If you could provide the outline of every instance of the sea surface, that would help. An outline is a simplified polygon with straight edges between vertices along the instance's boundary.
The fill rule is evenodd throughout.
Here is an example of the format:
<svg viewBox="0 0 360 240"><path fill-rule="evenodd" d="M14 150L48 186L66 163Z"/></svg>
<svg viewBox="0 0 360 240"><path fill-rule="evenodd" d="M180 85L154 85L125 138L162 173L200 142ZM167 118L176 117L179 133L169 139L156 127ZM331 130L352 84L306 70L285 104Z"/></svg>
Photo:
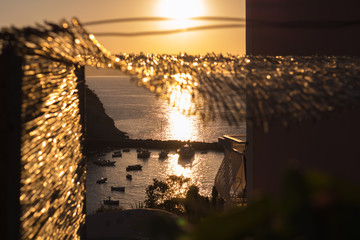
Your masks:
<svg viewBox="0 0 360 240"><path fill-rule="evenodd" d="M117 128L122 131L127 132L130 138L135 139L179 140L184 140L212 142L218 141L218 137L226 134L237 135L245 135L245 123L238 127L230 126L223 121L218 120L211 122L203 122L199 116L185 116L179 111L171 107L166 100L157 97L147 89L143 87L138 87L135 82L130 80L129 76L97 76L95 77L86 77L86 82L91 89L94 90L104 105L106 113L113 119Z"/></svg>
<svg viewBox="0 0 360 240"><path fill-rule="evenodd" d="M245 123L238 127L228 126L228 124L220 120L204 123L199 116L187 116L172 107L164 100L157 97L147 89L138 86L127 76L88 76L85 83L97 94L104 106L106 112L114 121L117 128L122 131L127 132L129 137L133 139L185 140L211 142L218 141L218 137L225 135L245 135ZM200 189L200 193L204 195L210 195L216 173L224 156L222 152L210 151L206 154L197 152L193 158L187 161L179 160L175 151L170 153L168 158L160 161L158 157L159 150L150 149L152 155L146 160L138 159L134 148L128 153L124 152L122 158L112 158L112 152L121 149L113 149L100 158L117 161L114 167L101 167L91 163L100 156L89 156L87 174L87 200L86 205L88 214L94 213L102 204L102 200L111 196L112 199L120 200L120 207L127 209L134 207L145 200L145 190L148 185L152 184L153 178L164 179L170 175L177 175L191 178L192 183L196 184ZM126 165L139 164L143 165L143 171L132 172L133 176L133 181L126 180ZM111 191L111 186L125 186L125 192L117 192ZM104 184L97 184L96 181L103 177L108 177L108 182Z"/></svg>

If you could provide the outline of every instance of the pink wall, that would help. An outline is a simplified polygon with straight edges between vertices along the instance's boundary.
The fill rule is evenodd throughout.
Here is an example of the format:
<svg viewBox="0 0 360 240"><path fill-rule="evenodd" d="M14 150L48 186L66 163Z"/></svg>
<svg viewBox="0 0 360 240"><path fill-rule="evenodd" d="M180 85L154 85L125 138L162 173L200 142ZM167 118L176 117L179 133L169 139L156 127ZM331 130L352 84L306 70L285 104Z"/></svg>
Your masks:
<svg viewBox="0 0 360 240"><path fill-rule="evenodd" d="M356 0L251 0L247 0L246 12L247 16L246 42L247 54L264 55L311 55L315 54L360 56L360 1ZM358 20L358 24L341 28L317 28L312 24L309 28L283 27L276 27L273 25L260 26L258 22L252 22L252 20L259 21L266 24L271 24L272 21L283 23L295 21L333 21L337 22Z"/></svg>
<svg viewBox="0 0 360 240"><path fill-rule="evenodd" d="M355 183L360 186L360 109L354 108L330 113L325 115L324 119L317 121L305 121L300 123L292 123L289 128L285 128L277 122L271 125L268 133L264 133L263 128L253 128L253 167L253 190L259 189L263 192L275 194L281 189L282 177L285 169L291 163L297 162L302 169L310 169L319 170L327 173Z"/></svg>

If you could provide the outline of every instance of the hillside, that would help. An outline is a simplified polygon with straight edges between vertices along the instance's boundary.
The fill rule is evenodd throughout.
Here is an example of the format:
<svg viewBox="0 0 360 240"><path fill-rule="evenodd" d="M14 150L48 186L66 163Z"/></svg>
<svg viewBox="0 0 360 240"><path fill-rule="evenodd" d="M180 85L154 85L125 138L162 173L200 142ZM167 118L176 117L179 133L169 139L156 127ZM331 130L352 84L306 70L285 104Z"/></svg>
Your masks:
<svg viewBox="0 0 360 240"><path fill-rule="evenodd" d="M104 149L108 147L116 147L121 148L125 147L138 148L171 149L175 149L189 142L184 141L170 140L164 141L148 139L145 140L141 139L129 139L126 133L121 131L116 128L113 119L106 114L104 107L97 95L90 89L86 85L85 94L85 102L86 140L87 151ZM223 147L217 142L212 143L198 142L190 142L196 150L217 150L222 151Z"/></svg>
<svg viewBox="0 0 360 240"><path fill-rule="evenodd" d="M123 141L128 138L125 132L118 130L115 126L113 119L109 117L106 113L102 103L96 94L90 89L86 85L85 92L85 114L86 128L85 126L86 132L86 141L88 145L92 143L99 142Z"/></svg>

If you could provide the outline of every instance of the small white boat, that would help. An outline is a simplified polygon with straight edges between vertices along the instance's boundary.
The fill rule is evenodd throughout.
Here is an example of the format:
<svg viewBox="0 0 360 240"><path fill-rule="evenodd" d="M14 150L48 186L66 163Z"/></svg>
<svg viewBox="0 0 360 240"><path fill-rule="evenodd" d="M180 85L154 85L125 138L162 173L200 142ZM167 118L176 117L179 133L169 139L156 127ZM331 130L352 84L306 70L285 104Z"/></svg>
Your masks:
<svg viewBox="0 0 360 240"><path fill-rule="evenodd" d="M194 148L190 145L188 144L186 144L182 146L177 150L178 155L179 153L179 158L183 159L187 159L193 157L195 153L195 152Z"/></svg>
<svg viewBox="0 0 360 240"><path fill-rule="evenodd" d="M98 184L106 183L107 182L107 178L102 178L98 180L97 181Z"/></svg>
<svg viewBox="0 0 360 240"><path fill-rule="evenodd" d="M111 191L119 191L124 192L125 191L125 187L119 187L111 186Z"/></svg>
<svg viewBox="0 0 360 240"><path fill-rule="evenodd" d="M110 196L109 195L108 199L103 200L104 204L115 205L119 205L119 200L112 200Z"/></svg>

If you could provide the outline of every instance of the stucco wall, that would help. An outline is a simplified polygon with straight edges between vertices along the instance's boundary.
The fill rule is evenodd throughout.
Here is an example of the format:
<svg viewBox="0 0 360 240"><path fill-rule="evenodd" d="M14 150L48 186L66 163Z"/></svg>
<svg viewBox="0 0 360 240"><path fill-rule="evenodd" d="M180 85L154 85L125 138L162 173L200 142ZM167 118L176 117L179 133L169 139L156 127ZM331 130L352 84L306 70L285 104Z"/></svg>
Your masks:
<svg viewBox="0 0 360 240"><path fill-rule="evenodd" d="M340 178L354 183L360 186L360 176L359 172L360 166L360 148L359 144L360 132L360 110L355 108L348 108L340 111L328 113L322 120L314 121L310 120L299 123L292 123L287 129L277 121L270 125L269 132L265 134L261 127L256 127L252 129L253 149L252 148L253 160L253 189L272 194L277 194L281 190L282 178L287 167L296 165L301 169L317 170Z"/></svg>
<svg viewBox="0 0 360 240"><path fill-rule="evenodd" d="M342 1L330 0L320 0L316 1L308 0L248 0L246 8L247 26L246 34L247 38L246 42L247 54L264 55L310 55L315 54L360 56L360 50L359 43L360 41L360 26L359 22L360 16L359 12L360 6L360 2L356 0L346 0ZM352 24L340 27L335 24L353 20ZM285 27L284 24L290 24Z"/></svg>

